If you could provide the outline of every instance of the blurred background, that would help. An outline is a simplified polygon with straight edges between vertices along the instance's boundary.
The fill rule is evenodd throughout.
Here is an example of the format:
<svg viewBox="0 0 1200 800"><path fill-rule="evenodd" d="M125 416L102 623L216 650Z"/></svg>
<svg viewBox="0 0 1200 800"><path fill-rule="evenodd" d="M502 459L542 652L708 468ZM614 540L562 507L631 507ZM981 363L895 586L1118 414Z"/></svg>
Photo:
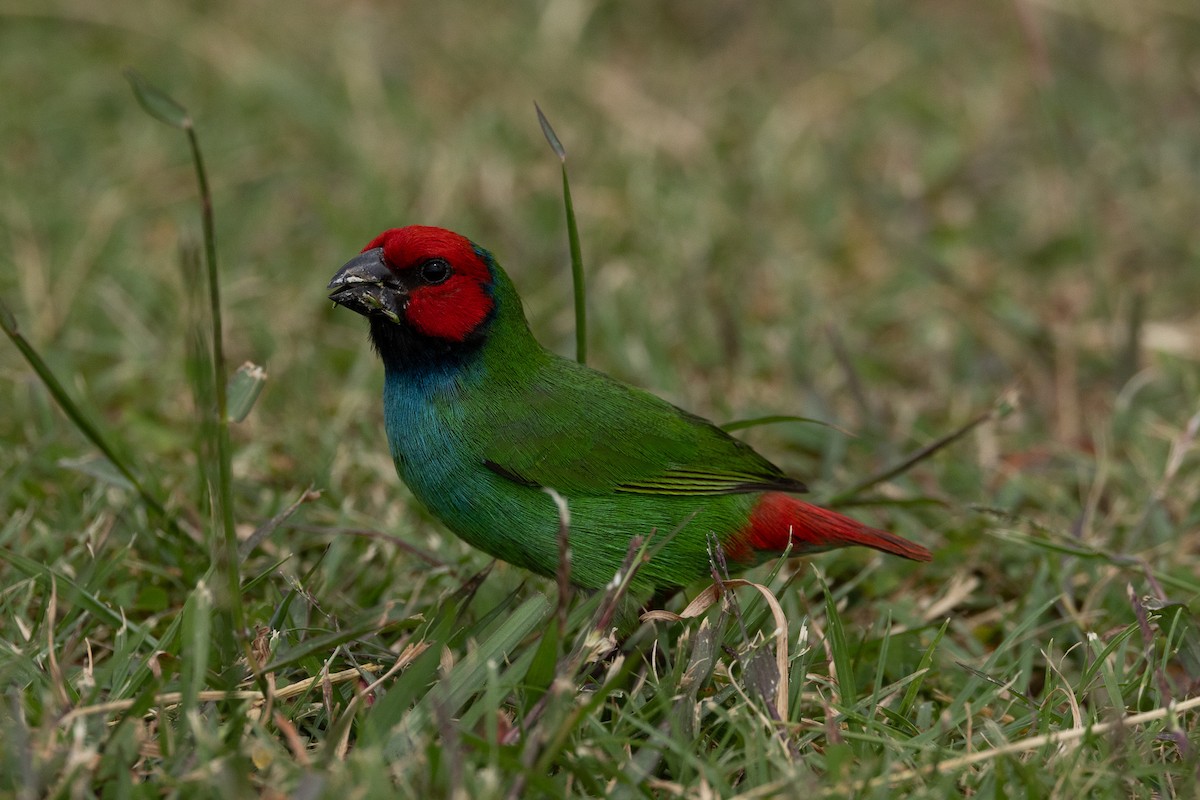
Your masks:
<svg viewBox="0 0 1200 800"><path fill-rule="evenodd" d="M990 3L512 2L500 13L466 3L165 3L0 1L0 293L27 335L80 399L173 496L194 486L194 408L186 380L180 242L200 237L195 185L183 136L146 116L121 74L132 66L192 113L213 184L230 364L261 363L271 375L257 408L234 432L243 524L268 517L309 483L327 492L319 514L384 530L436 533L405 501L383 443L378 393L382 376L360 320L324 299L332 272L382 229L416 222L453 228L492 250L519 284L536 335L558 353L573 352L573 320L558 164L538 128L533 102L540 103L566 146L589 283L591 364L720 421L770 414L800 414L839 426L779 425L749 430L747 439L826 495L963 425L1012 387L1021 391L1020 411L980 430L882 493L933 499L944 507L899 527L927 545L985 554L972 507L1033 514L1055 529L1114 547L1193 549L1200 510L1194 458L1170 492L1158 493L1168 454L1200 398L1200 8L1187 2L1107 3L1037 0ZM19 511L47 531L78 532L109 489L63 465L92 451L57 411L15 348L0 348L0 519ZM37 539L48 561L71 537ZM433 535L428 546L467 553Z"/></svg>

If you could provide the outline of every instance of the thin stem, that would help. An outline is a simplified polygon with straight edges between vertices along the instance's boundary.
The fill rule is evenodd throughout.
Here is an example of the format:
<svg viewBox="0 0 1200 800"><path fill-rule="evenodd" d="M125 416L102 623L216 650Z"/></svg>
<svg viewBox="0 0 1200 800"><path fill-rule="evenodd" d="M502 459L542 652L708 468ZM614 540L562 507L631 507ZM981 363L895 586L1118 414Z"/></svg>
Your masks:
<svg viewBox="0 0 1200 800"><path fill-rule="evenodd" d="M223 545L214 544L214 558L226 580L229 606L233 619L235 640L242 640L246 634L245 617L241 594L238 547L233 506L231 452L227 406L227 383L223 343L223 333L213 207L210 189L196 132L190 118L183 123L192 154L200 195L202 228L208 277L212 332L212 361L216 404L217 493L223 539Z"/></svg>
<svg viewBox="0 0 1200 800"><path fill-rule="evenodd" d="M569 185L568 175L564 159L562 166L563 191L572 268L576 325L576 358L579 363L586 363L587 353L586 291L579 235Z"/></svg>
<svg viewBox="0 0 1200 800"><path fill-rule="evenodd" d="M535 102L535 109L544 136L561 163L564 201L572 268L576 325L576 358L579 363L586 363L587 346L586 323L586 292L579 234L569 184L568 174L566 166L566 151L539 105Z"/></svg>

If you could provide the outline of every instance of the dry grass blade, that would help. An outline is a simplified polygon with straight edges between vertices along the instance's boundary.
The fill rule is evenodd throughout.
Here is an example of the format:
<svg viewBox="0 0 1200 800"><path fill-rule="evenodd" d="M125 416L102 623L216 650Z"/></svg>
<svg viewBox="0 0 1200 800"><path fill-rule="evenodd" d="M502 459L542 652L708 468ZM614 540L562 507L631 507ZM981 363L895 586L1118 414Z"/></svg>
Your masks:
<svg viewBox="0 0 1200 800"><path fill-rule="evenodd" d="M781 720L788 719L789 680L788 676L789 648L787 619L778 600L767 586L743 579L722 580L721 585L711 584L687 605L682 612L676 613L663 610L652 610L640 615L643 622L660 621L677 622L696 618L704 614L722 598L722 587L727 588L751 587L760 593L770 608L776 627L772 634L775 641L776 666L779 677L774 699L775 710Z"/></svg>
<svg viewBox="0 0 1200 800"><path fill-rule="evenodd" d="M260 543L273 534L278 527L289 519L304 504L318 500L321 496L321 492L315 490L311 484L285 509L258 527L241 545L239 549L241 557L245 559Z"/></svg>
<svg viewBox="0 0 1200 800"><path fill-rule="evenodd" d="M947 759L929 767L914 769L905 769L869 782L864 788L886 785L896 785L923 774L952 772L961 768L1013 754L1036 751L1047 746L1077 742L1089 735L1099 735L1174 717L1178 714L1200 707L1200 697L1193 697L1179 703L1128 716L1112 721L1074 727L1016 741L997 747Z"/></svg>
<svg viewBox="0 0 1200 800"><path fill-rule="evenodd" d="M338 684L357 679L364 673L375 673L383 668L377 664L366 664L361 666L327 675L317 675L273 690L273 700L286 700L306 693L320 686L323 681ZM77 707L65 714L59 721L60 727L66 727L79 718L117 713L129 710L141 699L127 699ZM268 702L268 694L257 690L205 690L197 693L197 700L201 702L250 701L254 707ZM183 701L183 692L174 691L156 694L153 699L159 708L173 708ZM418 653L409 654L406 650L392 667L393 671L407 665ZM410 657L401 663L406 655ZM149 715L157 714L155 709Z"/></svg>
<svg viewBox="0 0 1200 800"><path fill-rule="evenodd" d="M956 430L922 447L899 462L838 493L827 501L831 506L843 503L871 487L901 475L917 464L927 459L947 446L957 441L983 423L1004 417L1013 411L1017 404L1018 397L1015 389L1004 394L988 411L980 414Z"/></svg>
<svg viewBox="0 0 1200 800"><path fill-rule="evenodd" d="M963 768L1016 754L1033 752L1052 745L1076 743L1088 736L1095 736L1143 725L1160 720L1171 719L1182 713L1200 707L1200 697L1193 697L1184 701L1108 722L1079 726L1014 741L998 747L970 752L921 767L898 769L859 783L840 783L826 787L821 792L822 797L854 797L882 787L894 787L923 776L952 773ZM734 800L752 800L775 797L792 787L791 781L779 781L760 785L746 792L733 795Z"/></svg>
<svg viewBox="0 0 1200 800"><path fill-rule="evenodd" d="M566 499L553 489L544 486L543 490L554 502L558 513L559 525L557 534L558 556L556 577L557 593L555 616L561 638L565 631L571 596L570 576L571 572L571 552L569 544L570 522L570 512Z"/></svg>
<svg viewBox="0 0 1200 800"><path fill-rule="evenodd" d="M148 490L127 462L116 450L98 427L73 399L37 351L21 332L14 316L4 302L0 300L0 327L21 353L64 413L72 423L108 460L134 488L145 504L161 518L163 522L174 529L174 524L168 515L162 502Z"/></svg>

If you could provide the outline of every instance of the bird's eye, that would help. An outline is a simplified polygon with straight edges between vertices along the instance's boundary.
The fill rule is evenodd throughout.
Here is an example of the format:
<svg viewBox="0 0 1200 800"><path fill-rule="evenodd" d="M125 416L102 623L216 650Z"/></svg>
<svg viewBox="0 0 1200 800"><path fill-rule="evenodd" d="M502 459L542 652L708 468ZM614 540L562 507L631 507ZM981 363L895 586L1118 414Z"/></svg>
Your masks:
<svg viewBox="0 0 1200 800"><path fill-rule="evenodd" d="M419 268L419 275L422 281L429 285L434 285L442 283L450 277L451 273L451 267L445 260L439 259L431 259L421 264Z"/></svg>

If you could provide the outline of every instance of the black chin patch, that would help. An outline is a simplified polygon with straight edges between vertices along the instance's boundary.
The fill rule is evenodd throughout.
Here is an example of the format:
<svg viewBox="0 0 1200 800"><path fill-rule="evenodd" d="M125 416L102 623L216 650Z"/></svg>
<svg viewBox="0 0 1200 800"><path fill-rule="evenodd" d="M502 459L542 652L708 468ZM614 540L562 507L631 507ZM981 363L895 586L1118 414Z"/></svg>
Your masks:
<svg viewBox="0 0 1200 800"><path fill-rule="evenodd" d="M462 342L422 334L403 321L398 324L382 316L373 315L369 317L371 342L387 369L400 371L419 370L451 366L462 362L476 354L484 338L482 328L469 336Z"/></svg>

